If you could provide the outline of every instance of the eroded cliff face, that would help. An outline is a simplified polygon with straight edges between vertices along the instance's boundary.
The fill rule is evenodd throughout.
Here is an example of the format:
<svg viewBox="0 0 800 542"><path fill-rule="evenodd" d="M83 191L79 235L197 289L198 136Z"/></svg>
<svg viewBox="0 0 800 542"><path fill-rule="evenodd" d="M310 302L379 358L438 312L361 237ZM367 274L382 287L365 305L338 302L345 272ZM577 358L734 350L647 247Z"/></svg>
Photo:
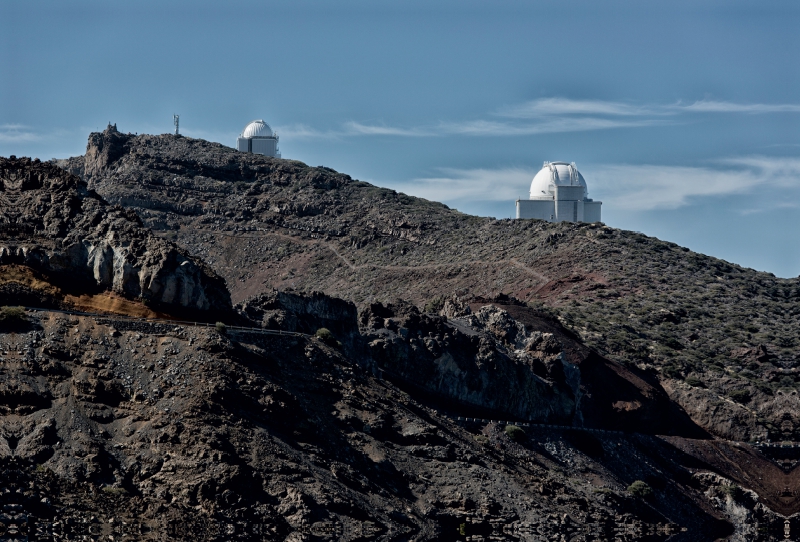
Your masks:
<svg viewBox="0 0 800 542"><path fill-rule="evenodd" d="M570 385L573 367L563 359L561 346L550 335L544 336L540 333L515 337L522 349L515 351L512 344L504 344L494 332L497 328L486 327L486 319L474 317L462 320L422 313L411 304L376 304L366 308L360 316L372 357L388 378L400 379L410 385L435 395L447 405L447 400L462 407L469 405L489 413L500 413L512 419L531 420L560 424L572 422L580 399L580 391ZM490 314L489 319L503 312L488 306L478 314Z"/></svg>
<svg viewBox="0 0 800 542"><path fill-rule="evenodd" d="M78 178L50 164L24 158L0 159L0 265L17 265L26 266L46 276L64 289L86 288L96 291L108 290L130 298L137 298L157 306L199 311L230 311L230 297L222 280L207 266L173 244L152 234L133 211L109 205Z"/></svg>

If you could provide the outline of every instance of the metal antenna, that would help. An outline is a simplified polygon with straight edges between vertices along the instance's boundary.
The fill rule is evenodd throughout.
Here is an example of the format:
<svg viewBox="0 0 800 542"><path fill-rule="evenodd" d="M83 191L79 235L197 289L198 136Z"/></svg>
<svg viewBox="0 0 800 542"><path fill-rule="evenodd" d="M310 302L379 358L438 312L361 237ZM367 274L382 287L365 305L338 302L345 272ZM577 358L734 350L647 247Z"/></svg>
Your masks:
<svg viewBox="0 0 800 542"><path fill-rule="evenodd" d="M175 129L175 135L179 135L179 115L175 114L174 113L173 117Z"/></svg>

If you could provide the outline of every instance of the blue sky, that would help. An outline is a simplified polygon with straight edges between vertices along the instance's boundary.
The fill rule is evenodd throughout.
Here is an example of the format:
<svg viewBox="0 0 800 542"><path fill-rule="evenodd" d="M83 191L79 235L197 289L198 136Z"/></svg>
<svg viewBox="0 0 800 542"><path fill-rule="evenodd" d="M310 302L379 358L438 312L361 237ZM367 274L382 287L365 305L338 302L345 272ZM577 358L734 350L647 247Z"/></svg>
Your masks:
<svg viewBox="0 0 800 542"><path fill-rule="evenodd" d="M5 0L0 7L0 155L32 155L43 159L83 154L88 134L112 121L125 132L165 133L172 130L172 113L180 113L182 133L231 145L249 119L264 118L280 135L283 156L334 168L366 181L446 203L465 212L498 217L511 217L514 198L526 195L530 180L545 160L575 161L589 184L590 196L603 201L603 218L608 225L641 231L739 264L787 277L800 275L800 4L795 1L618 2L402 1L61 2Z"/></svg>

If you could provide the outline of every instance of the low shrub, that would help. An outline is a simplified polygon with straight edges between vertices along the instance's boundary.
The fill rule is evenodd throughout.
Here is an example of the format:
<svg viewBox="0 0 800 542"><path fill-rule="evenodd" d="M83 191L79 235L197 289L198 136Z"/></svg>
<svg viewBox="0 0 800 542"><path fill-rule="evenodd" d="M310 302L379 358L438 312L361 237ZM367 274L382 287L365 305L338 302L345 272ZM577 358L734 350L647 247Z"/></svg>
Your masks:
<svg viewBox="0 0 800 542"><path fill-rule="evenodd" d="M424 305L423 309L425 313L434 314L438 314L442 309L444 307L445 297L441 295L438 295L431 299Z"/></svg>
<svg viewBox="0 0 800 542"><path fill-rule="evenodd" d="M227 325L224 323L219 321L215 323L215 327L218 333L222 334L226 334L227 332Z"/></svg>
<svg viewBox="0 0 800 542"><path fill-rule="evenodd" d="M4 306L0 308L0 325L7 327L17 327L22 326L28 322L27 314L22 306Z"/></svg>
<svg viewBox="0 0 800 542"><path fill-rule="evenodd" d="M688 377L685 379L685 383L693 387L703 388L707 388L704 382L699 379L695 377Z"/></svg>
<svg viewBox="0 0 800 542"><path fill-rule="evenodd" d="M653 495L653 491L651 487L645 482L641 480L637 480L628 486L628 492L635 497L643 499L649 498Z"/></svg>
<svg viewBox="0 0 800 542"><path fill-rule="evenodd" d="M342 344L337 340L333 334L329 329L323 327L316 330L315 336L324 343L328 345L334 347L338 347Z"/></svg>
<svg viewBox="0 0 800 542"><path fill-rule="evenodd" d="M680 369L674 365L667 365L662 368L663 374L670 378L677 379L681 379L683 376Z"/></svg>
<svg viewBox="0 0 800 542"><path fill-rule="evenodd" d="M516 425L507 425L504 429L505 434L512 440L516 442L519 442L523 440L525 436L525 433L523 429Z"/></svg>
<svg viewBox="0 0 800 542"><path fill-rule="evenodd" d="M108 485L102 487L102 491L107 494L112 495L128 495L128 491L124 488L120 487L106 486Z"/></svg>
<svg viewBox="0 0 800 542"><path fill-rule="evenodd" d="M747 404L751 399L751 394L749 390L743 389L735 390L728 393L728 397L732 400L741 404Z"/></svg>

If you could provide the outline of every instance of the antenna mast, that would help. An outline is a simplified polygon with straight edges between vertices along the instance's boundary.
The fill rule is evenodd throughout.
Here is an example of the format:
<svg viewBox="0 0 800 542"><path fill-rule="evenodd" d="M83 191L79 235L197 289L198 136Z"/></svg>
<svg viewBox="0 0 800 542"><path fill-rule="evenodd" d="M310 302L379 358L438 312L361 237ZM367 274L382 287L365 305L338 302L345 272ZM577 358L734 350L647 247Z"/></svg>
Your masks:
<svg viewBox="0 0 800 542"><path fill-rule="evenodd" d="M173 118L175 129L175 135L179 135L179 115L175 114L174 113Z"/></svg>

